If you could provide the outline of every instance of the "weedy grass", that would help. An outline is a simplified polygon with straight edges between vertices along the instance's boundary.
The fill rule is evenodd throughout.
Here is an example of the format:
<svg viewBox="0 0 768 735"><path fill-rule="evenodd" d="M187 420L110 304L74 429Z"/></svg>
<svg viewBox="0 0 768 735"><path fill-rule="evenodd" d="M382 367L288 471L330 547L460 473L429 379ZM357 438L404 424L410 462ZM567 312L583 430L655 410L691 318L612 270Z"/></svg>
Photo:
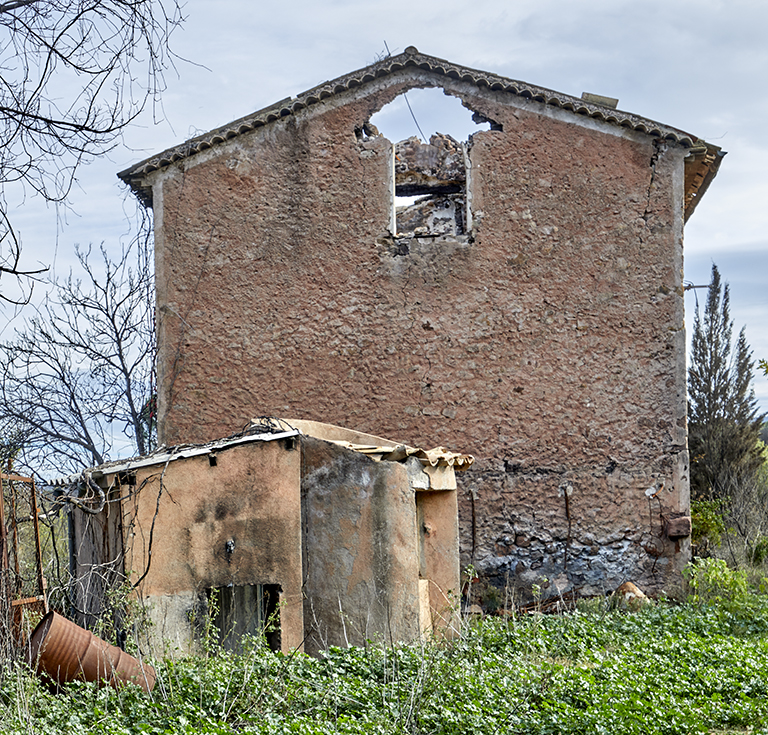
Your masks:
<svg viewBox="0 0 768 735"><path fill-rule="evenodd" d="M481 734L522 733L641 735L697 733L768 732L768 604L762 595L752 595L744 606L704 599L701 585L696 599L684 605L654 604L632 614L595 605L570 614L486 619L468 625L462 636L447 642L330 650L322 659L276 654L256 639L239 655L212 648L204 655L157 661L158 684L151 696L131 687L117 692L87 684L68 685L60 694L52 694L20 665L7 664L0 688L0 731L10 733L224 734L245 733L390 733Z"/></svg>

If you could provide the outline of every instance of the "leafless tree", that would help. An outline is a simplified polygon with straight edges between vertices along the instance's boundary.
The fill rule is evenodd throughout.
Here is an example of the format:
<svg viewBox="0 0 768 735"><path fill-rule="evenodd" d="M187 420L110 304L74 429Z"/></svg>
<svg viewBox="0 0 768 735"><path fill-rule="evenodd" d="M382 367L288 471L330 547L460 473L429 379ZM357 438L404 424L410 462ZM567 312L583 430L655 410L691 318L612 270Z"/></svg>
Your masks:
<svg viewBox="0 0 768 735"><path fill-rule="evenodd" d="M0 345L0 425L11 426L22 436L20 458L26 466L60 474L80 471L85 467L106 461L114 447L121 455L144 454L153 449L155 433L154 382L154 321L153 276L146 242L136 242L113 263L102 246L97 264L91 250L77 252L83 277L54 282L47 300L17 329L15 339Z"/></svg>
<svg viewBox="0 0 768 735"><path fill-rule="evenodd" d="M164 86L163 73L170 61L167 43L171 32L181 22L181 11L177 0L0 0L0 275L29 276L42 271L20 267L21 243L10 221L6 199L7 187L19 184L23 195L36 194L50 202L66 202L80 164L115 147L124 128L151 102L156 101ZM0 299L13 300L0 291Z"/></svg>

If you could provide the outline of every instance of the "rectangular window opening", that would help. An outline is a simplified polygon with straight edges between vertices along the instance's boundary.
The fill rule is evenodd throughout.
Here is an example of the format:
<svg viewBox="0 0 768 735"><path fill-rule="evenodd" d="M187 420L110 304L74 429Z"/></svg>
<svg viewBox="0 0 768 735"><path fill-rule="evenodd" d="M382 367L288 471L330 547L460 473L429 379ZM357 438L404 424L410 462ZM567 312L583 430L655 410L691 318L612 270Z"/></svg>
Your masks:
<svg viewBox="0 0 768 735"><path fill-rule="evenodd" d="M218 639L223 648L232 651L242 651L242 638L247 635L255 637L264 636L270 649L274 651L281 651L280 617L279 610L281 587L276 584L255 584L253 585L234 585L209 589L206 591L211 622L218 632Z"/></svg>
<svg viewBox="0 0 768 735"><path fill-rule="evenodd" d="M414 137L393 145L392 218L392 230L397 238L463 236L471 230L471 215L466 194L469 164L468 148L447 135L435 134L428 143L422 143Z"/></svg>

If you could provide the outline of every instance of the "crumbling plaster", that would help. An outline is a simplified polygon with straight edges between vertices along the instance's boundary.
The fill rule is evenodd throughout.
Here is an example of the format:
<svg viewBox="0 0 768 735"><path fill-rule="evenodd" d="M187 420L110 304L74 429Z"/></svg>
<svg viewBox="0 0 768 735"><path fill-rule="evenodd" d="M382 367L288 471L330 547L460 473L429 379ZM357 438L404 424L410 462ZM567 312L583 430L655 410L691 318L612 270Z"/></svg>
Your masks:
<svg viewBox="0 0 768 735"><path fill-rule="evenodd" d="M208 615L224 646L237 646L243 633L254 633L269 618L268 642L273 646L315 654L332 646L416 640L423 634L454 635L460 583L455 469L470 466L473 458L441 450L428 452L332 425L297 421L302 429L277 430L274 422L252 424L249 430L215 442L162 449L150 456L109 463L64 480L71 498L78 497L72 515L73 608L91 625L110 608L107 591L125 581L144 606L149 622L149 642L153 651L194 650Z"/></svg>
<svg viewBox="0 0 768 735"><path fill-rule="evenodd" d="M536 102L411 68L337 96L146 176L153 189L156 229L161 437L166 442L201 440L228 433L253 414L300 414L378 434L430 440L476 453L477 467L463 480L460 504L463 558L497 582L558 584L558 590L611 588L628 577L655 590L673 582L686 558L687 542L665 538L663 518L688 509L682 280L683 146ZM477 132L469 148L472 231L464 238L413 238L405 252L391 237L391 143L381 136L357 140L353 130L402 92L424 86L440 86L503 129ZM663 481L665 487L651 504L646 489ZM572 485L568 515L560 487Z"/></svg>
<svg viewBox="0 0 768 735"><path fill-rule="evenodd" d="M215 464L205 455L136 470L134 489L121 504L125 571L146 606L153 626L150 632L156 652L169 645L190 646L190 615L200 611L207 590L230 585L273 584L281 586L281 624L283 650L287 652L303 646L300 452L295 438L272 442L258 442L216 454Z"/></svg>
<svg viewBox="0 0 768 735"><path fill-rule="evenodd" d="M386 643L388 634L395 640L416 640L419 636L419 544L417 531L415 494L410 487L406 467L399 463L376 463L364 456L316 439L304 438L302 444L304 470L302 480L304 539L304 613L310 631L304 649L310 652L376 639Z"/></svg>

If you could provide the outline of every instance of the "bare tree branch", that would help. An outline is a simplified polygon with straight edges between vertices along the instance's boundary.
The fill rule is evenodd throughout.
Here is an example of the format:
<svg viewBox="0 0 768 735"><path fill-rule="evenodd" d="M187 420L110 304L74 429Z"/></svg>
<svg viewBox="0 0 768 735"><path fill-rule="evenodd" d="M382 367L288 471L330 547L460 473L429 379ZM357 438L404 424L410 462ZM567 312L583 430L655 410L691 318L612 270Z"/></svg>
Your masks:
<svg viewBox="0 0 768 735"><path fill-rule="evenodd" d="M10 2L0 5L0 13L4 13L12 11L22 7L36 3L42 0L17 0L14 2Z"/></svg>
<svg viewBox="0 0 768 735"><path fill-rule="evenodd" d="M24 437L22 450L24 463L41 471L73 472L108 459L115 443L120 454L147 454L155 443L154 326L153 281L147 238L127 249L116 263L110 260L103 246L94 264L92 250L78 251L81 274L53 283L53 290L34 316L27 318L13 340L0 345L0 425ZM113 426L123 433L124 439L113 437ZM146 226L141 237L149 238Z"/></svg>
<svg viewBox="0 0 768 735"><path fill-rule="evenodd" d="M5 196L7 185L15 182L49 202L66 203L79 166L115 147L123 130L150 103L156 102L164 88L164 72L173 61L167 46L170 33L182 22L179 0L11 0L0 3L0 275L26 278L42 271L20 267L21 243L10 221Z"/></svg>

